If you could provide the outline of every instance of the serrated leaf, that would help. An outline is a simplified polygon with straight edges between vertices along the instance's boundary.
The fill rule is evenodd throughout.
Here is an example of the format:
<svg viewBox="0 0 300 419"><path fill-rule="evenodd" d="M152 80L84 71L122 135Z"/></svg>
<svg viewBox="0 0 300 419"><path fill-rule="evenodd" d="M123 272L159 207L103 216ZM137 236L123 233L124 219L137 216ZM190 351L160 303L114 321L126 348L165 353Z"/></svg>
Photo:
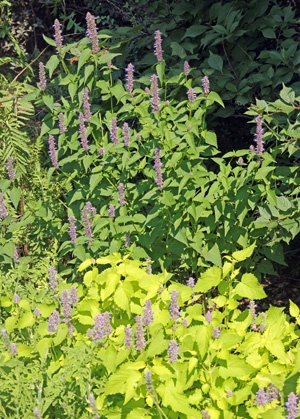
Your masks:
<svg viewBox="0 0 300 419"><path fill-rule="evenodd" d="M53 73L59 64L60 61L58 56L56 55L52 55L50 59L48 61L46 65L46 67L49 71L49 74L50 78L52 77Z"/></svg>
<svg viewBox="0 0 300 419"><path fill-rule="evenodd" d="M91 49L87 48L82 51L81 52L79 57L78 66L78 72L82 66L86 63L91 55L92 52Z"/></svg>
<svg viewBox="0 0 300 419"><path fill-rule="evenodd" d="M223 66L223 60L221 56L216 54L213 54L210 50L210 56L208 59L208 63L210 66L212 68L221 72L222 72Z"/></svg>
<svg viewBox="0 0 300 419"><path fill-rule="evenodd" d="M222 276L222 270L218 267L212 267L202 274L194 288L193 292L206 292L215 287L221 282Z"/></svg>
<svg viewBox="0 0 300 419"><path fill-rule="evenodd" d="M241 281L242 282L238 283L235 289L235 293L244 298L248 298L252 300L267 298L263 288L258 282L257 278L251 273L247 273L242 276Z"/></svg>
<svg viewBox="0 0 300 419"><path fill-rule="evenodd" d="M233 259L234 259L237 261L242 261L250 257L255 249L256 243L253 243L252 245L247 248L243 249L244 250L234 252L232 255Z"/></svg>
<svg viewBox="0 0 300 419"><path fill-rule="evenodd" d="M122 284L120 284L120 285L116 291L114 297L114 301L116 305L125 311L128 311L129 309L129 299L124 289Z"/></svg>
<svg viewBox="0 0 300 419"><path fill-rule="evenodd" d="M26 312L21 316L19 321L16 326L16 328L21 329L28 327L33 326L35 322L35 319L32 313L30 312Z"/></svg>

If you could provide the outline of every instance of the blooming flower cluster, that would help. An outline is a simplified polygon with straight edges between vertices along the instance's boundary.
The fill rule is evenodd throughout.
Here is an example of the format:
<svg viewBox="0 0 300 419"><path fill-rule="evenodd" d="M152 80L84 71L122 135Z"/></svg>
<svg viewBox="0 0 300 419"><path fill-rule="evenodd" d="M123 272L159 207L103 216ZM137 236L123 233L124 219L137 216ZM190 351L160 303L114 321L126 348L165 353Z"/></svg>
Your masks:
<svg viewBox="0 0 300 419"><path fill-rule="evenodd" d="M128 123L125 122L123 125L122 129L123 133L124 145L128 147L129 147L130 143L130 135Z"/></svg>
<svg viewBox="0 0 300 419"><path fill-rule="evenodd" d="M97 407L95 399L92 393L90 393L89 396L89 400L90 404L94 419L100 419L100 416L99 416Z"/></svg>
<svg viewBox="0 0 300 419"><path fill-rule="evenodd" d="M179 319L180 315L180 310L178 302L179 291L173 290L170 292L171 297L171 301L169 309L170 317L171 321L173 318L175 321L174 328L176 328L177 324L177 320Z"/></svg>
<svg viewBox="0 0 300 419"><path fill-rule="evenodd" d="M18 249L19 251L17 244L14 248L14 252L13 259L15 263L19 263L19 254Z"/></svg>
<svg viewBox="0 0 300 419"><path fill-rule="evenodd" d="M41 62L39 62L39 89L43 91L46 89L47 82L46 81L45 71L45 67L43 63Z"/></svg>
<svg viewBox="0 0 300 419"><path fill-rule="evenodd" d="M82 147L84 151L87 151L89 148L86 132L86 128L84 122L85 122L85 118L83 113L80 113L79 116L79 130L80 140Z"/></svg>
<svg viewBox="0 0 300 419"><path fill-rule="evenodd" d="M177 361L178 357L178 344L175 340L171 340L169 344L169 350L168 348L169 354L169 359L170 363L175 363Z"/></svg>
<svg viewBox="0 0 300 419"><path fill-rule="evenodd" d="M210 85L209 80L207 76L204 76L202 80L202 85L205 97L206 96L208 96L210 90L208 89L210 89Z"/></svg>
<svg viewBox="0 0 300 419"><path fill-rule="evenodd" d="M187 280L186 285L188 286L193 290L195 286L195 279L192 277L191 277Z"/></svg>
<svg viewBox="0 0 300 419"><path fill-rule="evenodd" d="M190 69L188 61L185 61L184 64L184 73L187 77L189 74Z"/></svg>
<svg viewBox="0 0 300 419"><path fill-rule="evenodd" d="M49 278L50 290L51 291L57 290L58 285L57 278L57 273L55 267L51 266L48 269L49 274Z"/></svg>
<svg viewBox="0 0 300 419"><path fill-rule="evenodd" d="M152 98L151 96L152 109L154 113L159 113L160 107L160 100L158 92L158 76L154 74L155 75L152 75L150 80L151 82Z"/></svg>
<svg viewBox="0 0 300 419"><path fill-rule="evenodd" d="M100 313L95 316L94 321L93 337L93 341L101 340L105 335L109 336L112 332L112 330L110 324L110 320L111 316L109 312L103 312L105 313Z"/></svg>
<svg viewBox="0 0 300 419"><path fill-rule="evenodd" d="M126 77L127 83L126 87L128 92L132 95L133 93L133 84L134 80L133 77L134 67L130 62L127 67L125 71L126 71Z"/></svg>
<svg viewBox="0 0 300 419"><path fill-rule="evenodd" d="M148 392L152 398L155 398L156 396L153 384L152 378L152 374L149 369L148 369L145 374L145 380L147 393Z"/></svg>
<svg viewBox="0 0 300 419"><path fill-rule="evenodd" d="M146 344L145 338L144 336L144 332L142 324L142 319L139 315L135 317L136 323L136 349L137 351L141 351L145 348Z"/></svg>
<svg viewBox="0 0 300 419"><path fill-rule="evenodd" d="M6 162L7 169L7 173L10 180L10 181L14 182L15 178L15 174L13 165L14 159L12 157L8 157L7 164Z"/></svg>
<svg viewBox="0 0 300 419"><path fill-rule="evenodd" d="M66 129L64 121L64 115L61 111L59 114L59 123L60 135L64 134L66 131Z"/></svg>
<svg viewBox="0 0 300 419"><path fill-rule="evenodd" d="M95 55L99 50L98 37L97 29L96 25L95 18L92 14L88 12L86 16L87 27L87 31L86 33L87 35L90 39L92 43L92 51Z"/></svg>
<svg viewBox="0 0 300 419"><path fill-rule="evenodd" d="M194 90L192 89L194 88L189 88L187 93L188 97L190 103L193 103L196 98L196 94Z"/></svg>
<svg viewBox="0 0 300 419"><path fill-rule="evenodd" d="M116 144L120 141L118 141L117 130L117 117L112 117L111 124L111 128L110 135L111 141L114 143L112 144Z"/></svg>
<svg viewBox="0 0 300 419"><path fill-rule="evenodd" d="M85 86L83 93L83 101L84 113L84 117L86 122L90 122L91 118L90 106L89 99L89 89L86 87Z"/></svg>
<svg viewBox="0 0 300 419"><path fill-rule="evenodd" d="M47 329L50 335L56 332L57 331L57 327L60 323L60 318L59 314L57 310L54 310L51 316L49 317L48 322L48 329Z"/></svg>
<svg viewBox="0 0 300 419"><path fill-rule="evenodd" d="M111 217L112 219L115 218L115 206L111 204L110 206L109 204L108 214L110 219Z"/></svg>
<svg viewBox="0 0 300 419"><path fill-rule="evenodd" d="M53 26L55 30L55 34L54 34L56 46L57 52L59 54L61 54L61 51L63 47L63 38L61 28L62 25L60 23L58 19L55 19L54 25Z"/></svg>
<svg viewBox="0 0 300 419"><path fill-rule="evenodd" d="M132 345L133 341L132 343L132 330L130 326L128 325L129 326L125 327L125 337L124 341L125 343L126 349L130 349Z"/></svg>
<svg viewBox="0 0 300 419"><path fill-rule="evenodd" d="M119 183L118 187L119 195L119 199L120 207L121 207L125 206L126 202L125 202L124 185L123 183Z"/></svg>
<svg viewBox="0 0 300 419"><path fill-rule="evenodd" d="M125 248L129 248L131 244L130 237L130 233L125 233L124 236L124 244Z"/></svg>
<svg viewBox="0 0 300 419"><path fill-rule="evenodd" d="M221 333L220 328L221 327L215 328L214 326L214 331L212 335L212 336L214 339L218 339L219 338Z"/></svg>
<svg viewBox="0 0 300 419"><path fill-rule="evenodd" d="M77 234L76 231L77 228L76 223L76 218L74 216L70 216L69 219L69 230L68 228L71 243L74 244L76 243Z"/></svg>
<svg viewBox="0 0 300 419"><path fill-rule="evenodd" d="M93 236L92 229L92 219L91 217L96 215L96 208L92 206L91 202L87 202L81 211L82 213L82 220L84 228L85 234L85 236L89 239L87 244L91 245L92 243Z"/></svg>
<svg viewBox="0 0 300 419"><path fill-rule="evenodd" d="M4 196L1 191L0 194L0 217L2 220L6 218L8 215L8 213L4 199Z"/></svg>
<svg viewBox="0 0 300 419"><path fill-rule="evenodd" d="M18 294L16 292L13 297L13 300L14 304L19 304L20 300L20 298Z"/></svg>
<svg viewBox="0 0 300 419"><path fill-rule="evenodd" d="M251 300L249 303L248 307L251 314L252 320L252 322L251 326L252 330L256 330L257 326L256 325L255 320L257 316L255 308L258 306L255 303L255 301Z"/></svg>
<svg viewBox="0 0 300 419"><path fill-rule="evenodd" d="M57 157L57 152L55 144L55 140L53 136L51 135L49 135L48 143L49 145L49 155L53 166L57 169L59 168L59 165Z"/></svg>
<svg viewBox="0 0 300 419"><path fill-rule="evenodd" d="M152 304L151 300L147 300L145 303L145 307L143 310L143 323L145 326L149 326L153 321L154 317L153 318Z"/></svg>
<svg viewBox="0 0 300 419"><path fill-rule="evenodd" d="M260 114L256 119L256 129L255 138L256 146L255 150L258 157L261 158L264 151L264 143L263 139L264 131L262 127L262 117Z"/></svg>
<svg viewBox="0 0 300 419"><path fill-rule="evenodd" d="M155 33L154 53L155 57L156 56L158 63L162 63L163 59L163 55L161 33L159 30L156 30Z"/></svg>
<svg viewBox="0 0 300 419"><path fill-rule="evenodd" d="M296 419L298 416L299 409L298 406L299 397L298 397L292 392L291 392L288 397L288 401L284 404L286 404L287 415L286 418L289 419Z"/></svg>

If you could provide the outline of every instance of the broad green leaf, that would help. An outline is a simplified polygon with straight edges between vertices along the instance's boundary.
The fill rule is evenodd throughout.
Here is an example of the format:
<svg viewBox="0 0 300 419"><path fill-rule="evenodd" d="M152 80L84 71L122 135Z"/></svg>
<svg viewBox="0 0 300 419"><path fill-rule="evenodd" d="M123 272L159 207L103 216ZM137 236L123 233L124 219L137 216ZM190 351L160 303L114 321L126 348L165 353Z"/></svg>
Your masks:
<svg viewBox="0 0 300 419"><path fill-rule="evenodd" d="M232 254L233 259L234 259L237 261L242 261L250 257L255 249L256 244L255 241L252 245L247 248L240 251L237 251Z"/></svg>
<svg viewBox="0 0 300 419"><path fill-rule="evenodd" d="M253 300L266 298L266 295L263 288L258 282L257 278L252 274L251 273L247 273L242 276L241 281L242 282L238 283L235 289L235 294L237 294L241 297L246 298Z"/></svg>
<svg viewBox="0 0 300 419"><path fill-rule="evenodd" d="M54 304L51 304L49 305L45 303L41 304L37 304L37 308L40 310L42 318L47 318L52 314L56 307Z"/></svg>
<svg viewBox="0 0 300 419"><path fill-rule="evenodd" d="M221 377L226 378L231 377L236 378L240 378L247 377L255 371L255 369L249 365L246 361L231 353L229 358L226 362L227 366L225 367L221 366L219 369Z"/></svg>
<svg viewBox="0 0 300 419"><path fill-rule="evenodd" d="M123 284L120 284L115 293L114 297L114 301L117 306L126 311L128 311L129 307L129 299L124 289Z"/></svg>
<svg viewBox="0 0 300 419"><path fill-rule="evenodd" d="M53 73L59 64L60 61L58 55L52 55L50 59L48 61L46 65L46 67L49 71L49 75L51 79Z"/></svg>
<svg viewBox="0 0 300 419"><path fill-rule="evenodd" d="M17 346L17 353L18 357L28 357L32 352L33 350L34 349L25 344L18 343Z"/></svg>
<svg viewBox="0 0 300 419"><path fill-rule="evenodd" d="M52 46L56 47L56 43L55 40L48 37L43 34L43 37L46 42L47 43Z"/></svg>
<svg viewBox="0 0 300 419"><path fill-rule="evenodd" d="M93 260L94 259L90 258L86 260L79 265L78 270L80 272L81 272L92 265L93 264Z"/></svg>
<svg viewBox="0 0 300 419"><path fill-rule="evenodd" d="M121 275L117 274L118 273L111 272L109 275L108 280L105 285L105 288L101 289L101 298L103 301L107 299L110 295L114 293L117 286L120 283Z"/></svg>
<svg viewBox="0 0 300 419"><path fill-rule="evenodd" d="M20 299L19 306L20 307L26 311L30 311L31 310L29 301L25 299L22 299L21 301Z"/></svg>
<svg viewBox="0 0 300 419"><path fill-rule="evenodd" d="M210 50L210 55L208 59L208 63L210 66L212 68L221 72L222 72L223 66L223 60L221 56L216 54L213 54Z"/></svg>
<svg viewBox="0 0 300 419"><path fill-rule="evenodd" d="M17 317L13 316L6 318L4 325L5 323L5 328L8 334L10 334L15 327L15 326L17 322Z"/></svg>
<svg viewBox="0 0 300 419"><path fill-rule="evenodd" d="M94 321L92 317L84 315L78 314L75 318L83 325L87 325L94 326Z"/></svg>
<svg viewBox="0 0 300 419"><path fill-rule="evenodd" d="M49 348L51 344L52 338L46 337L42 339L36 344L36 349L39 353L42 358L47 357Z"/></svg>
<svg viewBox="0 0 300 419"><path fill-rule="evenodd" d="M15 208L16 209L17 209L22 193L21 188L18 188L14 187L10 192L10 197L11 201Z"/></svg>
<svg viewBox="0 0 300 419"><path fill-rule="evenodd" d="M225 108L225 106L220 96L215 92L210 92L207 97L207 100L211 100L218 103L224 108Z"/></svg>
<svg viewBox="0 0 300 419"><path fill-rule="evenodd" d="M78 72L82 66L87 62L90 57L92 52L91 49L87 48L80 53L78 64Z"/></svg>
<svg viewBox="0 0 300 419"><path fill-rule="evenodd" d="M35 319L32 313L30 312L26 312L21 316L19 321L16 326L16 328L21 329L28 327L33 326L34 322L35 324Z"/></svg>
<svg viewBox="0 0 300 419"><path fill-rule="evenodd" d="M62 323L58 325L58 329L56 333L53 338L53 342L54 346L58 346L59 345L64 341L68 334L68 328L67 324L63 323Z"/></svg>
<svg viewBox="0 0 300 419"><path fill-rule="evenodd" d="M184 394L177 392L179 391L175 388L174 381L170 379L165 386L161 385L157 388L157 391L161 397L163 406L171 408L173 412L177 412L186 413L190 408L189 402L187 398Z"/></svg>
<svg viewBox="0 0 300 419"><path fill-rule="evenodd" d="M43 95L42 99L45 105L52 111L53 111L54 100L53 96L49 95Z"/></svg>
<svg viewBox="0 0 300 419"><path fill-rule="evenodd" d="M222 270L218 267L211 267L205 272L204 272L198 280L197 284L195 285L194 292L206 292L215 287L221 282L222 278Z"/></svg>
<svg viewBox="0 0 300 419"><path fill-rule="evenodd" d="M115 253L108 256L105 256L97 259L96 262L97 264L101 264L105 265L107 264L114 265L122 261L121 254L119 253Z"/></svg>
<svg viewBox="0 0 300 419"><path fill-rule="evenodd" d="M220 251L217 243L216 243L211 247L212 248L208 251L204 249L202 250L202 254L205 260L206 260L220 267L222 267L222 263Z"/></svg>
<svg viewBox="0 0 300 419"><path fill-rule="evenodd" d="M291 316L297 318L299 317L299 307L294 303L290 300L289 299L290 305L289 311Z"/></svg>

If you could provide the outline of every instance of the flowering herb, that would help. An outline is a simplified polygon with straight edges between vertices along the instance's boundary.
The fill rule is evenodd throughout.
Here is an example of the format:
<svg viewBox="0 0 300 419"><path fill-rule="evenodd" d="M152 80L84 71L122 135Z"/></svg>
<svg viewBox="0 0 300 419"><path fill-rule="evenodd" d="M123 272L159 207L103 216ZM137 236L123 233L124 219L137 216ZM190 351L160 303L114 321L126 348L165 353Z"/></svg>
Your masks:
<svg viewBox="0 0 300 419"><path fill-rule="evenodd" d="M16 292L13 297L13 300L14 304L19 304L20 300L20 298L18 294Z"/></svg>
<svg viewBox="0 0 300 419"><path fill-rule="evenodd" d="M119 183L118 187L119 193L119 199L120 207L121 207L125 206L126 202L125 202L124 185L123 183Z"/></svg>
<svg viewBox="0 0 300 419"><path fill-rule="evenodd" d="M185 61L184 64L184 73L187 77L189 74L190 69L188 61Z"/></svg>
<svg viewBox="0 0 300 419"><path fill-rule="evenodd" d="M288 397L288 401L285 403L286 405L287 414L286 418L289 419L296 419L298 415L299 410L298 405L298 397L292 392L291 392Z"/></svg>
<svg viewBox="0 0 300 419"><path fill-rule="evenodd" d="M146 273L150 275L152 274L152 266L150 263L146 265ZM146 261L150 262L152 260L149 258L145 258Z"/></svg>
<svg viewBox="0 0 300 419"><path fill-rule="evenodd" d="M57 169L59 168L59 164L57 158L57 153L55 145L55 140L53 136L51 135L49 135L48 143L49 145L49 155L53 166Z"/></svg>
<svg viewBox="0 0 300 419"><path fill-rule="evenodd" d="M4 199L4 196L1 191L0 194L0 217L2 220L6 218L8 215L8 213Z"/></svg>
<svg viewBox="0 0 300 419"><path fill-rule="evenodd" d="M117 144L119 141L118 142L117 131L117 117L112 117L111 124L111 128L110 137L113 144Z"/></svg>
<svg viewBox="0 0 300 419"><path fill-rule="evenodd" d="M206 321L209 323L213 322L212 321L212 315L210 310L208 310L206 314Z"/></svg>
<svg viewBox="0 0 300 419"><path fill-rule="evenodd" d="M194 90L192 89L194 88L189 88L188 93L187 91L188 98L190 103L193 103L196 98L196 94Z"/></svg>
<svg viewBox="0 0 300 419"><path fill-rule="evenodd" d="M84 228L85 234L85 236L89 239L87 244L91 245L93 240L94 234L93 236L92 229L92 216L95 216L95 213L96 209L92 206L90 202L87 202L81 211L82 213L82 220Z"/></svg>
<svg viewBox="0 0 300 419"><path fill-rule="evenodd" d="M210 90L208 89L210 89L210 85L209 80L207 76L204 76L202 80L202 85L205 97L206 96L208 96Z"/></svg>
<svg viewBox="0 0 300 419"><path fill-rule="evenodd" d="M74 216L70 216L69 219L69 230L68 228L70 238L70 242L75 245L77 236L76 229L77 229L76 222L76 218Z"/></svg>
<svg viewBox="0 0 300 419"><path fill-rule="evenodd" d="M102 157L104 156L105 151L105 147L100 147L102 148L98 149L98 155Z"/></svg>
<svg viewBox="0 0 300 419"><path fill-rule="evenodd" d="M218 339L219 338L221 333L220 331L220 327L215 328L214 326L214 331L212 335L212 336L214 339Z"/></svg>
<svg viewBox="0 0 300 419"><path fill-rule="evenodd" d="M89 399L90 405L93 415L94 419L100 419L100 417L98 413L98 409L97 408L95 399L92 393L89 394Z"/></svg>
<svg viewBox="0 0 300 419"><path fill-rule="evenodd" d="M61 28L62 25L60 23L58 19L55 19L54 25L53 26L55 30L55 34L54 34L56 46L57 52L59 54L61 54L61 51L63 47L63 38Z"/></svg>
<svg viewBox="0 0 300 419"><path fill-rule="evenodd" d="M186 285L188 286L193 290L195 286L195 278L191 277L187 280Z"/></svg>
<svg viewBox="0 0 300 419"><path fill-rule="evenodd" d="M72 285L70 291L70 301L73 307L75 307L76 306L78 301L79 301L78 297L78 293L76 287Z"/></svg>
<svg viewBox="0 0 300 419"><path fill-rule="evenodd" d="M141 351L145 348L146 344L145 338L144 335L144 331L142 325L142 319L139 315L135 317L136 323L136 349L137 351Z"/></svg>
<svg viewBox="0 0 300 419"><path fill-rule="evenodd" d="M125 233L124 236L124 244L125 248L129 248L131 244L130 238L130 234L129 233Z"/></svg>
<svg viewBox="0 0 300 419"><path fill-rule="evenodd" d="M151 96L152 109L154 113L159 113L160 107L160 100L158 92L158 76L154 74L155 75L152 75L150 80L151 82L152 98Z"/></svg>
<svg viewBox="0 0 300 419"><path fill-rule="evenodd" d="M83 98L84 116L85 122L90 122L91 118L90 106L89 99L89 89L86 87L85 86L83 93Z"/></svg>
<svg viewBox="0 0 300 419"><path fill-rule="evenodd" d="M15 263L19 263L19 257L18 246L15 246L14 249L14 254L13 259Z"/></svg>
<svg viewBox="0 0 300 419"><path fill-rule="evenodd" d="M176 328L177 320L179 319L180 315L180 310L178 302L179 291L173 290L170 293L171 297L171 301L169 309L170 317L171 321L173 318L175 321L174 327Z"/></svg>
<svg viewBox="0 0 300 419"><path fill-rule="evenodd" d="M14 159L12 157L8 157L6 165L7 167L7 173L9 178L11 182L14 182L15 178L15 174L13 165Z"/></svg>
<svg viewBox="0 0 300 419"><path fill-rule="evenodd" d="M133 92L133 84L134 80L133 77L134 67L131 63L127 65L126 72L126 77L127 83L126 87L128 91L132 96Z"/></svg>
<svg viewBox="0 0 300 419"><path fill-rule="evenodd" d="M162 173L163 175L163 173L161 169L163 164L162 163L160 157L160 150L159 148L155 148L155 153L154 160L155 158L154 166L156 177L155 182L158 187L159 190L162 191L164 187Z"/></svg>
<svg viewBox="0 0 300 419"><path fill-rule="evenodd" d="M259 115L258 116L256 119L256 129L255 138L256 146L255 150L258 157L261 158L264 151L264 143L263 139L264 131L262 127L262 117L263 116Z"/></svg>
<svg viewBox="0 0 300 419"><path fill-rule="evenodd" d="M158 63L162 63L163 59L163 55L161 33L159 30L156 30L155 33L154 53L155 57L156 56Z"/></svg>
<svg viewBox="0 0 300 419"><path fill-rule="evenodd" d="M103 315L103 331L104 335L105 335L109 336L112 332L111 325L110 327L110 322L111 314L108 312L104 312Z"/></svg>
<svg viewBox="0 0 300 419"><path fill-rule="evenodd" d="M124 330L125 330L125 336L124 340L126 348L127 349L131 349L132 345L132 330L130 326L126 326Z"/></svg>
<svg viewBox="0 0 300 419"><path fill-rule="evenodd" d="M114 219L115 217L115 209L114 205L110 204L112 205L109 205L108 213L109 217L109 218Z"/></svg>
<svg viewBox="0 0 300 419"><path fill-rule="evenodd" d="M169 359L170 363L175 363L178 359L178 344L175 340L171 340L170 342L168 352L169 350Z"/></svg>
<svg viewBox="0 0 300 419"><path fill-rule="evenodd" d="M42 416L39 409L37 408L39 407L35 407L34 412L35 419L42 419Z"/></svg>
<svg viewBox="0 0 300 419"><path fill-rule="evenodd" d="M57 290L58 284L56 275L57 275L55 267L51 266L48 269L49 274L49 278L50 290L52 291Z"/></svg>
<svg viewBox="0 0 300 419"><path fill-rule="evenodd" d="M40 317L41 315L40 309L37 307L34 309L34 314L36 317Z"/></svg>
<svg viewBox="0 0 300 419"><path fill-rule="evenodd" d="M63 318L64 316L63 322L68 323L71 317L71 309L69 291L67 290L63 290L61 293L61 302L63 313Z"/></svg>
<svg viewBox="0 0 300 419"><path fill-rule="evenodd" d="M93 341L101 340L103 338L104 334L104 318L103 314L100 313L96 315L94 319L94 323L93 336L94 336Z"/></svg>
<svg viewBox="0 0 300 419"><path fill-rule="evenodd" d="M60 323L60 318L59 314L57 310L54 310L51 316L49 317L48 322L48 329L47 329L50 335L56 332L57 331L57 327Z"/></svg>
<svg viewBox="0 0 300 419"><path fill-rule="evenodd" d="M154 317L153 316L152 305L151 300L147 300L145 303L145 307L143 310L143 323L145 326L149 326L153 321Z"/></svg>
<svg viewBox="0 0 300 419"><path fill-rule="evenodd" d="M79 115L79 132L81 145L84 151L87 151L89 148L86 132L86 128L84 123L85 119L84 115L85 114L81 113Z"/></svg>
<svg viewBox="0 0 300 419"><path fill-rule="evenodd" d="M41 62L39 62L39 89L43 91L45 91L47 83L45 73L45 67L43 63Z"/></svg>
<svg viewBox="0 0 300 419"><path fill-rule="evenodd" d="M127 147L129 147L130 143L130 136L128 123L125 122L123 125L122 129L123 133L124 145Z"/></svg>
<svg viewBox="0 0 300 419"><path fill-rule="evenodd" d="M64 115L61 111L59 114L59 123L60 135L64 134L66 132L66 128L64 122Z"/></svg>
<svg viewBox="0 0 300 419"><path fill-rule="evenodd" d="M92 50L93 54L95 54L99 51L98 36L97 29L96 25L95 18L89 11L86 16L87 27L87 31L86 33L87 35L90 39L92 43Z"/></svg>
<svg viewBox="0 0 300 419"><path fill-rule="evenodd" d="M2 336L4 343L5 346L8 351L10 348L10 341L9 337L5 328L2 328L1 331Z"/></svg>

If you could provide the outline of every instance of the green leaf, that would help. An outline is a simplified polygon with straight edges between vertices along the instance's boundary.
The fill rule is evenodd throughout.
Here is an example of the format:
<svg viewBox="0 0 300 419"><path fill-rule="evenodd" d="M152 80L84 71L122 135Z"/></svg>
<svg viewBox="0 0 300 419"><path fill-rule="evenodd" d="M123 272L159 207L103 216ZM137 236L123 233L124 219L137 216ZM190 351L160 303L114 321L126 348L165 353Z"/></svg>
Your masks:
<svg viewBox="0 0 300 419"><path fill-rule="evenodd" d="M29 301L25 299L21 299L23 300L20 300L19 305L19 307L23 308L25 311L29 311L31 310Z"/></svg>
<svg viewBox="0 0 300 419"><path fill-rule="evenodd" d="M182 59L186 57L186 52L182 46L179 43L175 42L171 42L170 46L171 46L172 51L172 55L174 56L178 56Z"/></svg>
<svg viewBox="0 0 300 419"><path fill-rule="evenodd" d="M78 71L79 71L81 67L85 64L90 57L92 52L91 49L87 48L82 51L81 52L79 57L78 66Z"/></svg>
<svg viewBox="0 0 300 419"><path fill-rule="evenodd" d="M242 261L250 257L255 249L256 243L253 243L252 245L247 248L240 251L237 251L232 254L233 259L234 259L237 261Z"/></svg>
<svg viewBox="0 0 300 419"><path fill-rule="evenodd" d="M41 304L37 304L37 308L40 310L42 318L47 318L52 314L56 307L54 304L51 304L49 305L45 303Z"/></svg>
<svg viewBox="0 0 300 419"><path fill-rule="evenodd" d="M193 292L204 292L204 293L215 287L219 285L222 279L222 270L218 267L215 266L210 268L202 274L194 288Z"/></svg>
<svg viewBox="0 0 300 419"><path fill-rule="evenodd" d="M16 328L21 329L28 327L33 326L35 322L35 319L32 313L30 312L26 312L21 316L19 321L16 326Z"/></svg>
<svg viewBox="0 0 300 419"><path fill-rule="evenodd" d="M198 36L203 33L207 30L206 26L202 25L193 25L189 27L188 27L185 33L185 34L182 39L189 37L193 38Z"/></svg>
<svg viewBox="0 0 300 419"><path fill-rule="evenodd" d="M101 55L98 59L98 64L105 64L112 60L117 56L121 55L123 54L117 53L109 53Z"/></svg>
<svg viewBox="0 0 300 419"><path fill-rule="evenodd" d="M70 83L68 86L68 90L72 100L72 102L77 91L77 83Z"/></svg>
<svg viewBox="0 0 300 419"><path fill-rule="evenodd" d="M25 344L18 343L17 346L17 351L18 357L28 357L32 352L33 350L34 349Z"/></svg>
<svg viewBox="0 0 300 419"><path fill-rule="evenodd" d="M47 43L52 46L56 47L56 43L55 40L52 39L48 37L43 34L43 37L46 42Z"/></svg>
<svg viewBox="0 0 300 419"><path fill-rule="evenodd" d="M237 378L247 377L255 371L255 369L249 365L246 361L231 353L229 358L226 362L227 364L226 368L224 367L220 367L219 372L219 373L222 378L226 378L230 377Z"/></svg>
<svg viewBox="0 0 300 419"><path fill-rule="evenodd" d="M90 258L86 260L79 265L78 270L80 272L81 272L92 265L93 264L93 260L94 259Z"/></svg>
<svg viewBox="0 0 300 419"><path fill-rule="evenodd" d="M129 299L124 289L123 284L120 284L118 288L115 293L114 297L114 301L117 306L126 311L128 311L129 307Z"/></svg>
<svg viewBox="0 0 300 419"><path fill-rule="evenodd" d="M210 92L207 97L206 100L213 100L211 101L219 103L224 109L225 107L225 106L220 96L215 92Z"/></svg>
<svg viewBox="0 0 300 419"><path fill-rule="evenodd" d="M289 299L290 305L289 311L291 316L297 318L299 317L299 307L294 303L290 300Z"/></svg>
<svg viewBox="0 0 300 419"><path fill-rule="evenodd" d="M58 55L52 55L50 59L48 61L46 65L46 67L49 71L49 75L51 79L53 73L57 67L60 61Z"/></svg>
<svg viewBox="0 0 300 419"><path fill-rule="evenodd" d="M56 336L53 338L53 342L54 346L58 346L59 345L64 341L68 334L68 328L67 324L63 323L62 322L59 326L58 324L58 328Z"/></svg>
<svg viewBox="0 0 300 419"><path fill-rule="evenodd" d="M53 112L54 99L53 96L49 95L43 95L42 99L45 105Z"/></svg>
<svg viewBox="0 0 300 419"><path fill-rule="evenodd" d="M221 254L220 253L217 243L215 243L213 247L208 251L207 251L203 249L202 254L205 260L209 261L220 267L222 266Z"/></svg>
<svg viewBox="0 0 300 419"><path fill-rule="evenodd" d="M35 348L39 353L42 358L47 357L49 348L51 344L52 338L47 337L42 339L36 344Z"/></svg>
<svg viewBox="0 0 300 419"><path fill-rule="evenodd" d="M5 328L8 334L10 334L15 327L17 321L17 317L15 316L11 316L6 319L4 325L5 323Z"/></svg>
<svg viewBox="0 0 300 419"><path fill-rule="evenodd" d="M244 298L248 298L252 300L266 298L266 295L264 291L262 286L259 284L257 279L254 275L250 273L247 273L242 276L241 281L236 287L235 289L235 293Z"/></svg>
<svg viewBox="0 0 300 419"><path fill-rule="evenodd" d="M222 72L223 66L223 61L222 57L216 54L213 54L210 50L210 56L208 59L208 63L210 66L212 68L221 72Z"/></svg>
<svg viewBox="0 0 300 419"><path fill-rule="evenodd" d="M171 379L166 382L165 386L161 385L157 388L157 391L161 397L163 406L167 407L168 405L172 410L174 412L180 412L186 414L190 407L187 397L178 391L174 384L174 381Z"/></svg>
<svg viewBox="0 0 300 419"><path fill-rule="evenodd" d="M15 208L16 209L17 209L22 193L21 188L18 188L14 187L10 192L10 197L11 201Z"/></svg>

